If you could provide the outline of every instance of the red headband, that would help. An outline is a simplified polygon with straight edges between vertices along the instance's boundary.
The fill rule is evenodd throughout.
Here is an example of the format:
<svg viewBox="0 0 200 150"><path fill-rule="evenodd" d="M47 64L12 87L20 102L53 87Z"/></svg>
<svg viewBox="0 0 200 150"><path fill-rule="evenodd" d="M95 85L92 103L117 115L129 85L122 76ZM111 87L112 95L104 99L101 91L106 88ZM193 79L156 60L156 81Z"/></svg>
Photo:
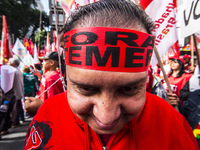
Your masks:
<svg viewBox="0 0 200 150"><path fill-rule="evenodd" d="M133 30L117 28L103 27L86 27L82 28L74 29L64 34L66 59L66 64L75 67L86 69L106 71L127 72L142 72L147 70L151 57L154 46L154 36L149 34Z"/></svg>

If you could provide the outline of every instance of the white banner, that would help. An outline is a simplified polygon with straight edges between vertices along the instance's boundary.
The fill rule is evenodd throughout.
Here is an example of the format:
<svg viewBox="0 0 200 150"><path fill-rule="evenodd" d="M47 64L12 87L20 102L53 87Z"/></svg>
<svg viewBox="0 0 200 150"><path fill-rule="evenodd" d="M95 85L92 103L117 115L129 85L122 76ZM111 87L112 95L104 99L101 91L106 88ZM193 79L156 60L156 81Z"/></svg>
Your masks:
<svg viewBox="0 0 200 150"><path fill-rule="evenodd" d="M38 54L37 48L35 43L34 45L34 57L33 62L35 63L39 63Z"/></svg>
<svg viewBox="0 0 200 150"><path fill-rule="evenodd" d="M183 3L182 12L181 29L181 37L183 38L195 33L196 32L200 31L200 1L198 0L184 0Z"/></svg>
<svg viewBox="0 0 200 150"><path fill-rule="evenodd" d="M152 33L155 35L155 44L161 58L165 55L172 45L178 40L176 26L176 7L174 7L174 5L173 0L153 0L147 7L145 10L146 12L152 19L155 23L155 31L154 29ZM151 59L151 63L153 67L154 66L158 63L155 53L154 52Z"/></svg>
<svg viewBox="0 0 200 150"><path fill-rule="evenodd" d="M15 68L11 66L7 65L3 65L2 67L1 65L1 87L4 92L5 93L6 93L12 89L14 80L14 74Z"/></svg>
<svg viewBox="0 0 200 150"><path fill-rule="evenodd" d="M21 63L20 64L19 68L20 68L21 71L25 65L30 66L28 65L33 65L33 59L32 57L21 42L17 37L17 39L14 46L12 50L15 55L14 56L14 57L19 59Z"/></svg>

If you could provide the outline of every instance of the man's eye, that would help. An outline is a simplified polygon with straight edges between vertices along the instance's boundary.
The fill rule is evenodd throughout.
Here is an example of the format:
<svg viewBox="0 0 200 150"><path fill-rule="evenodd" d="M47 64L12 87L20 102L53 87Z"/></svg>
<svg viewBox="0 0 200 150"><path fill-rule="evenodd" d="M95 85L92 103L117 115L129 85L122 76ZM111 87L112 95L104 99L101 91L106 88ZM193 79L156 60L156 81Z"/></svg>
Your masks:
<svg viewBox="0 0 200 150"><path fill-rule="evenodd" d="M123 88L119 88L118 91L120 94L128 95L132 95L137 93L138 91L139 90L135 87L121 87Z"/></svg>
<svg viewBox="0 0 200 150"><path fill-rule="evenodd" d="M98 91L98 89L93 87L82 86L78 86L78 90L82 93L86 95L94 94L94 93Z"/></svg>
<svg viewBox="0 0 200 150"><path fill-rule="evenodd" d="M93 91L94 89L95 88L87 87L79 87L79 89L86 91Z"/></svg>

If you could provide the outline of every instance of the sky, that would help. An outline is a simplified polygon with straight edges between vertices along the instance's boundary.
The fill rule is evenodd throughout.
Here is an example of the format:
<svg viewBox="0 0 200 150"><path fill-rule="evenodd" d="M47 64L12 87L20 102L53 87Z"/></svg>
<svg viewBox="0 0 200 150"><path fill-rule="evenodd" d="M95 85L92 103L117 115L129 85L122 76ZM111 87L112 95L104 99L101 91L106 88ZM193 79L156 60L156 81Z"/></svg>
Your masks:
<svg viewBox="0 0 200 150"><path fill-rule="evenodd" d="M44 10L48 15L49 13L49 0L40 0L43 5L44 9Z"/></svg>

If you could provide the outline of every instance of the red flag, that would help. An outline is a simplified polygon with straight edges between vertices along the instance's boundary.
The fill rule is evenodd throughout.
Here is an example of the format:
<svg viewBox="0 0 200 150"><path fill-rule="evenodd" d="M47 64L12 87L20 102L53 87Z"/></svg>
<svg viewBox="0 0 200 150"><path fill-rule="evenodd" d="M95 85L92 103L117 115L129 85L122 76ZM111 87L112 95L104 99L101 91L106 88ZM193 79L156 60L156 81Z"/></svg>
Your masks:
<svg viewBox="0 0 200 150"><path fill-rule="evenodd" d="M172 47L172 48L174 52L175 56L179 58L180 54L180 52L179 41L177 39L177 41Z"/></svg>
<svg viewBox="0 0 200 150"><path fill-rule="evenodd" d="M57 47L57 38L55 32L56 31L53 31L54 39L54 51L57 52L58 52Z"/></svg>
<svg viewBox="0 0 200 150"><path fill-rule="evenodd" d="M42 56L41 53L39 46L38 47L38 57Z"/></svg>
<svg viewBox="0 0 200 150"><path fill-rule="evenodd" d="M9 50L8 42L9 38L9 36L7 26L6 18L3 14L3 24L2 33L1 48L1 56L0 63L2 64L6 64L8 61L9 57L13 56L11 54L11 50Z"/></svg>
<svg viewBox="0 0 200 150"><path fill-rule="evenodd" d="M29 52L33 57L34 53L34 45L31 39L29 41L30 46L29 44L29 49L30 51Z"/></svg>
<svg viewBox="0 0 200 150"><path fill-rule="evenodd" d="M47 32L47 36L46 47L46 51L47 53L51 52L50 41L49 36L49 32Z"/></svg>
<svg viewBox="0 0 200 150"><path fill-rule="evenodd" d="M29 52L30 54L30 48L29 43L25 35L24 41L24 45Z"/></svg>

